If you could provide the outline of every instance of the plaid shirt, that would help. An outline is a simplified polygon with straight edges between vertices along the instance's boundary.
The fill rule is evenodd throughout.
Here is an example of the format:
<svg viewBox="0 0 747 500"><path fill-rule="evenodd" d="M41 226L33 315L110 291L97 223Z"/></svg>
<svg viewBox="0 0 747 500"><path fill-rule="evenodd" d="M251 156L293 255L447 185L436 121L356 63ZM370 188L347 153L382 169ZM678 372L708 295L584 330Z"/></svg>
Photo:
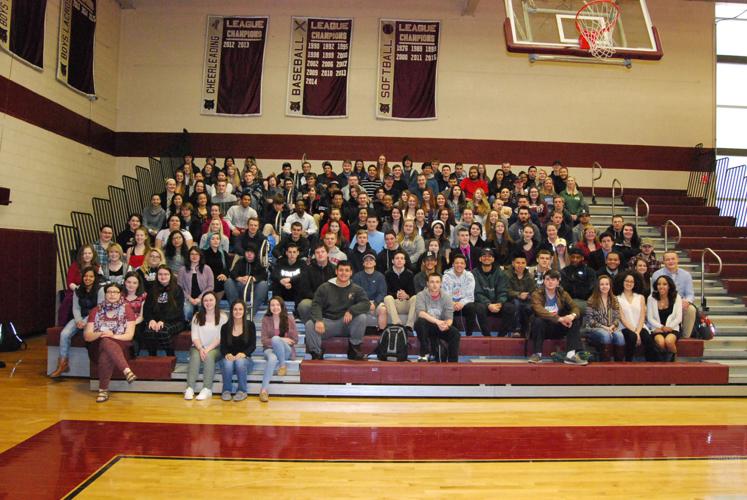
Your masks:
<svg viewBox="0 0 747 500"><path fill-rule="evenodd" d="M93 243L93 247L97 253L99 262L103 269L108 263L108 252L106 248L102 246L100 241L96 241L98 242Z"/></svg>

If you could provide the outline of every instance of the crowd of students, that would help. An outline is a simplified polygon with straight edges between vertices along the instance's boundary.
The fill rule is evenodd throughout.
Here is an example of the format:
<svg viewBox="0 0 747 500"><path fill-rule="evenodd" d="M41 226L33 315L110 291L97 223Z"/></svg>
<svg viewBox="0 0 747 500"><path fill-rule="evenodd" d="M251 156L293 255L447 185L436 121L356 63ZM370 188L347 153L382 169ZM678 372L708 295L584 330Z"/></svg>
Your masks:
<svg viewBox="0 0 747 500"><path fill-rule="evenodd" d="M110 226L101 227L99 240L81 247L67 274L66 294L58 313L62 330L59 365L52 376L59 376L68 369L67 354L72 336L84 330L87 339L110 338L100 311L116 311L107 294L120 287L118 318L129 318L111 335L122 348L173 355L172 337L191 326L192 341L186 399L209 399L216 362L222 363L224 401L246 399L246 375L256 343L255 327L248 319L272 297L261 326L261 342L267 362L260 398L266 402L269 381L276 368L282 375L298 341L296 319L306 326L306 348L312 359L323 359L322 338L337 336L349 337L349 359L366 359L360 347L366 328L400 324L420 339L420 360L458 360L460 336L454 318L465 333L527 338L529 362L541 362L544 338L564 336L569 350L565 363L587 364L581 354L583 333L598 349L602 360L632 361L638 346L644 345L646 359L675 358L677 338L690 335L695 319L692 277L678 266L676 252L665 252L663 268L650 241L639 238L636 227L617 215L600 235L590 222L589 210L575 180L559 161L549 173L533 166L516 174L506 162L490 178L484 166L442 165L436 160L422 163L419 173L408 156L392 166L382 154L375 164L344 160L339 173L325 160L318 175L307 161L296 174L286 162L279 173L263 174L251 157L240 168L228 157L221 166L211 157L200 169L190 155L141 214L131 214L126 229L116 236ZM99 370L128 370L108 346L99 358ZM197 376L202 365L204 385L195 397ZM224 295L231 309L221 313L219 304ZM238 389L233 392L231 374L237 373ZM109 397L102 379L102 400ZM285 302L294 303L293 316Z"/></svg>

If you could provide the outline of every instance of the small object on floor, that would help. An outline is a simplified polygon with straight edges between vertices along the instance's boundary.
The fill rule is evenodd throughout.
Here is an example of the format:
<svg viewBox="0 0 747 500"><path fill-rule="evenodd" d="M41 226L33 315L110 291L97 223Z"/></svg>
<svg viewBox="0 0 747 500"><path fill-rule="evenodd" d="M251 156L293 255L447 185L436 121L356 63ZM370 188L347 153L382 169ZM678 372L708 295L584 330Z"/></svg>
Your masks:
<svg viewBox="0 0 747 500"><path fill-rule="evenodd" d="M126 378L126 380L128 384L132 384L137 378L137 377L131 369L127 368L124 370L124 374Z"/></svg>
<svg viewBox="0 0 747 500"><path fill-rule="evenodd" d="M237 393L233 396L233 400L234 402L238 402L242 401L246 399L248 395L245 392L241 391L237 391Z"/></svg>
<svg viewBox="0 0 747 500"><path fill-rule="evenodd" d="M265 390L261 390L259 394L259 400L262 402L268 402L269 400L269 395L267 391Z"/></svg>
<svg viewBox="0 0 747 500"><path fill-rule="evenodd" d="M278 369L277 375L283 377L281 376L286 376L287 372L287 366L285 365L281 366Z"/></svg>
<svg viewBox="0 0 747 500"><path fill-rule="evenodd" d="M426 356L422 356L418 357L417 361L420 362L428 362L429 360L429 359L428 355L424 355Z"/></svg>
<svg viewBox="0 0 747 500"><path fill-rule="evenodd" d="M232 396L230 392L231 391L223 391L221 395L221 399L224 401L230 401L232 400Z"/></svg>
<svg viewBox="0 0 747 500"><path fill-rule="evenodd" d="M97 403L102 403L108 401L109 397L109 392L105 390L99 390L96 400Z"/></svg>
<svg viewBox="0 0 747 500"><path fill-rule="evenodd" d="M195 399L199 401L206 400L212 398L212 392L211 390L207 388L203 388L196 397Z"/></svg>
<svg viewBox="0 0 747 500"><path fill-rule="evenodd" d="M528 358L528 362L533 364L537 364L541 363L542 354L538 353L534 353Z"/></svg>
<svg viewBox="0 0 747 500"><path fill-rule="evenodd" d="M189 387L185 390L184 395L184 399L187 400L193 400L195 396L193 388Z"/></svg>

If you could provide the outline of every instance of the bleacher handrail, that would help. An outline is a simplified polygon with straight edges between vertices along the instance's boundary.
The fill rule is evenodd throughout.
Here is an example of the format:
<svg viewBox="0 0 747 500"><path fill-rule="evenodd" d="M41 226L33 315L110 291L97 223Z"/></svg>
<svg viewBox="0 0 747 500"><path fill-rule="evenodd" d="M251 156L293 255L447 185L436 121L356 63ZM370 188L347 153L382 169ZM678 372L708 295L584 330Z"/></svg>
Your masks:
<svg viewBox="0 0 747 500"><path fill-rule="evenodd" d="M708 311L707 300L705 297L705 278L706 274L710 277L718 277L721 273L723 269L723 263L721 258L710 246L703 249L701 256L701 268L700 289L701 307L704 312ZM712 254L716 259L719 266L718 271L712 273L706 273L705 267L705 258L708 253Z"/></svg>
<svg viewBox="0 0 747 500"><path fill-rule="evenodd" d="M602 165L598 162L594 160L592 167L591 191L592 193L592 204L595 205L597 204L595 192L595 182L601 179L603 175L603 169ZM598 175L594 175L596 170L598 170Z"/></svg>
<svg viewBox="0 0 747 500"><path fill-rule="evenodd" d="M645 218L649 217L650 211L650 206L648 202L644 198L639 196L635 202L635 225L637 229L639 226L639 203L643 203L646 209Z"/></svg>
<svg viewBox="0 0 747 500"><path fill-rule="evenodd" d="M669 250L668 243L668 228L671 224L677 231L678 234L677 241L673 243L678 245L681 240L682 236L682 231L679 225L669 218L664 224L664 250L667 251Z"/></svg>
<svg viewBox="0 0 747 500"><path fill-rule="evenodd" d="M613 218L616 214L615 207L616 209L616 189L615 191L616 186L619 187L620 191L619 195L623 197L624 189L620 180L615 177L612 182L611 193L612 197L611 208L611 215Z"/></svg>

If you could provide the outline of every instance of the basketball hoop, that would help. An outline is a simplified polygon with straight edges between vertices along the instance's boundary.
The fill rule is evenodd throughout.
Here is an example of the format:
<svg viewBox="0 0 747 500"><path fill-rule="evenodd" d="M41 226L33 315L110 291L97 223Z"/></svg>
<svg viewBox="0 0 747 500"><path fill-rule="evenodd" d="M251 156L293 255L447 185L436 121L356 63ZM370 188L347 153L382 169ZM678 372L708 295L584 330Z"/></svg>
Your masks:
<svg viewBox="0 0 747 500"><path fill-rule="evenodd" d="M586 50L594 57L600 59L610 58L615 52L613 34L622 9L612 0L594 0L586 3L576 14L576 27L579 33L579 42L581 49Z"/></svg>

